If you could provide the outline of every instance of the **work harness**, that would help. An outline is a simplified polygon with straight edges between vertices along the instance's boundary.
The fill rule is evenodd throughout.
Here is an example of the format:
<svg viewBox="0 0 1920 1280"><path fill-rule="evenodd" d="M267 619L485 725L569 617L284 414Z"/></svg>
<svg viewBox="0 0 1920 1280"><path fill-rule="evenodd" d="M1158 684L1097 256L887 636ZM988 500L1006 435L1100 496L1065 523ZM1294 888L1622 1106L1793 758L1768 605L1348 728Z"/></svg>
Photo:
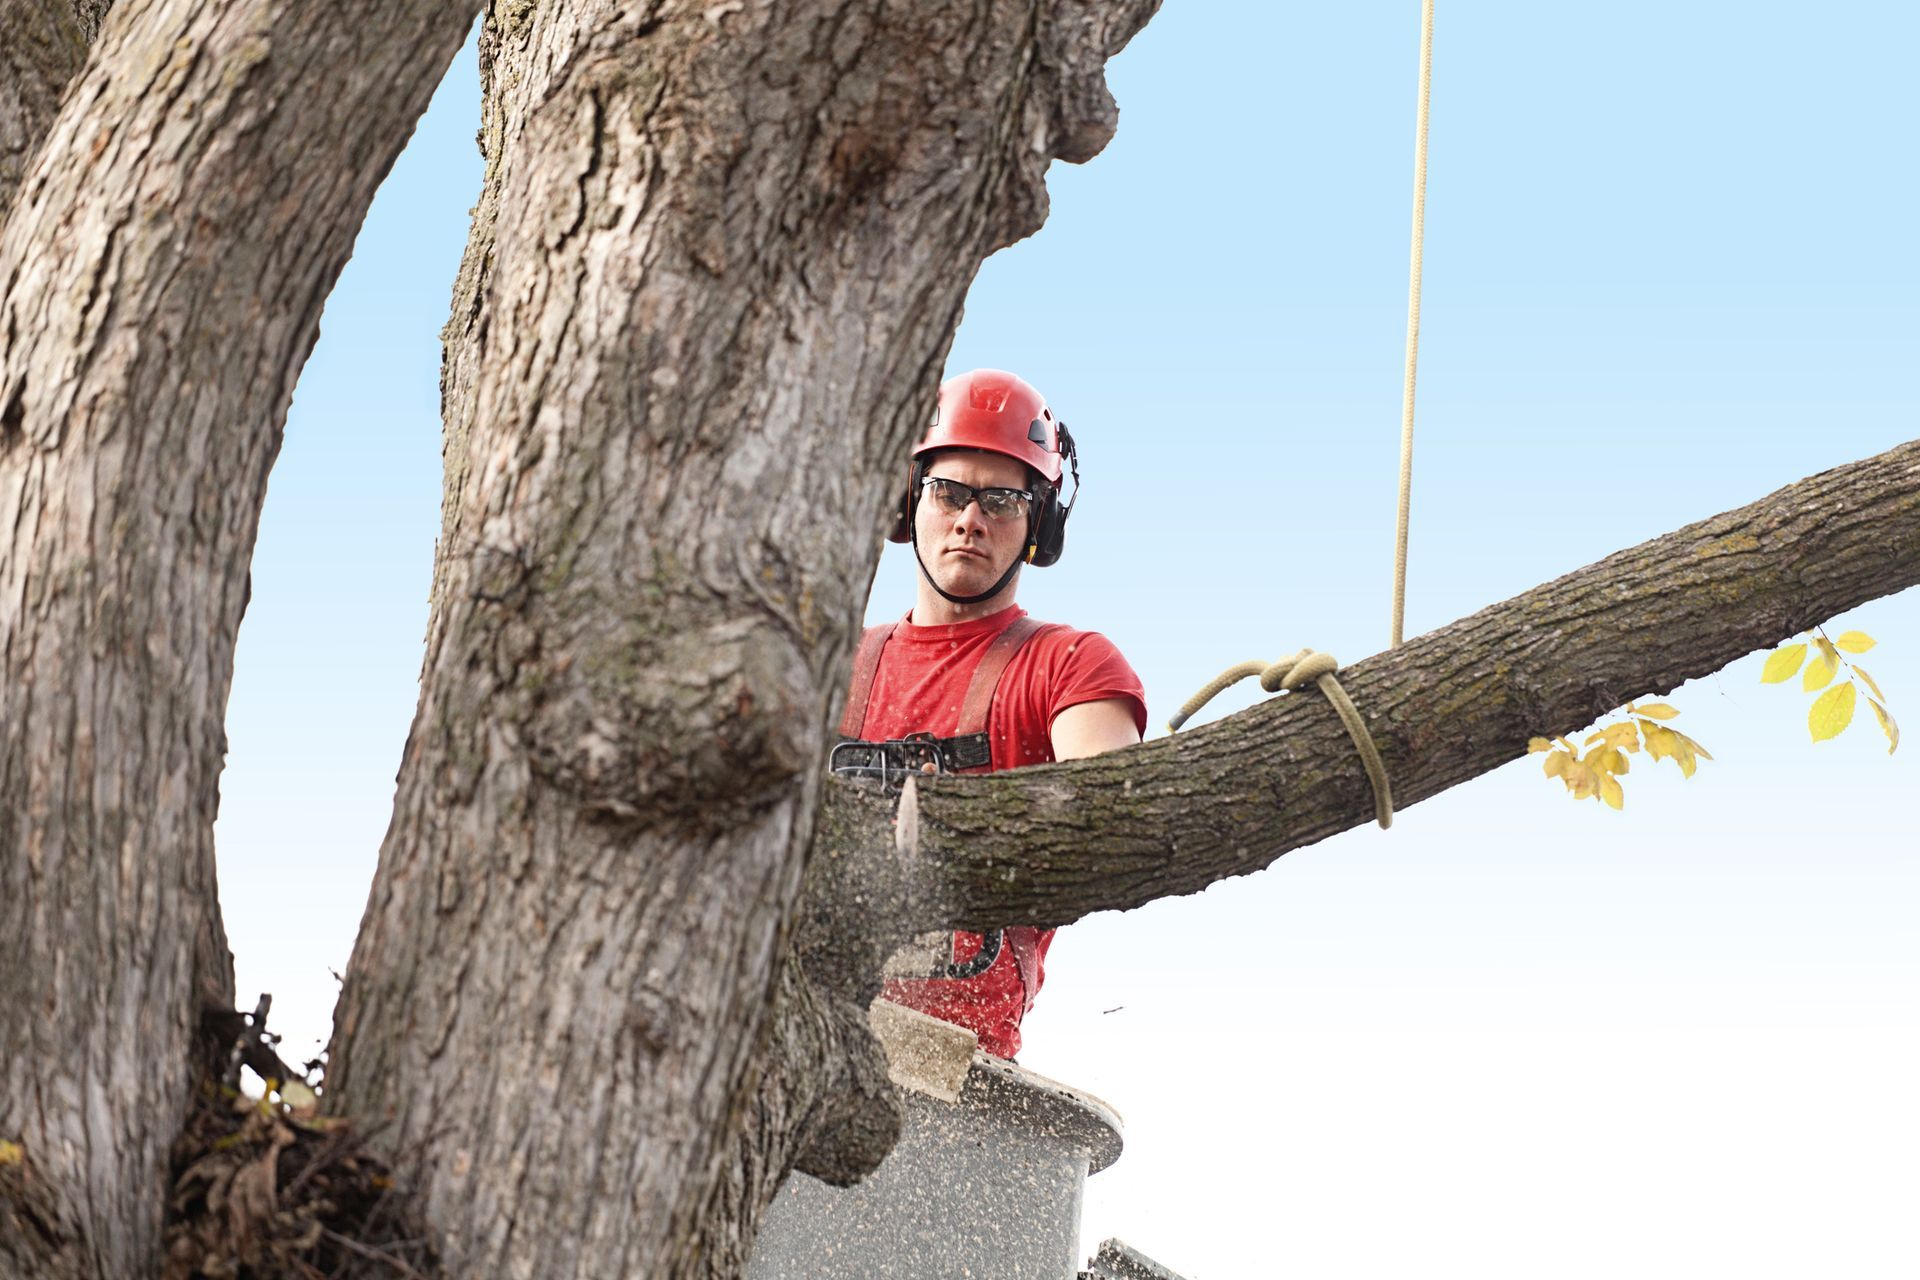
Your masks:
<svg viewBox="0 0 1920 1280"><path fill-rule="evenodd" d="M999 682L1011 661L1031 640L1055 627L1022 615L994 638L970 679L954 735L945 738L921 731L889 740L867 740L861 736L882 654L899 623L866 628L859 645L838 743L830 750L829 768L835 774L877 783L886 793L898 792L909 775L980 773L991 768L990 717ZM988 971L1005 949L1011 951L1030 1009L1038 983L1039 930L1029 926L1011 926L985 932L978 952L962 961L953 955L951 931L947 935L948 959L928 972L910 975L923 978L970 979Z"/></svg>

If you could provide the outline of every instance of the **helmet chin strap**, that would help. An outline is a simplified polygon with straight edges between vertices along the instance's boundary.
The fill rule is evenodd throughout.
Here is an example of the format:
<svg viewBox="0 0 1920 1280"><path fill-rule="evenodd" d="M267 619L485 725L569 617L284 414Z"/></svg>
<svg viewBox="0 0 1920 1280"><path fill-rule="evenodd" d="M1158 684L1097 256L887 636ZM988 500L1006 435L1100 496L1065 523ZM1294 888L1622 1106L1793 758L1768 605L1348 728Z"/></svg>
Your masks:
<svg viewBox="0 0 1920 1280"><path fill-rule="evenodd" d="M950 603L966 606L980 603L992 598L1006 588L1024 562L1024 557L1016 557L995 584L981 593L965 596L953 594L940 586L926 566L918 550L916 537L914 541L914 552L921 574L929 586L939 595Z"/></svg>
<svg viewBox="0 0 1920 1280"><path fill-rule="evenodd" d="M916 492L908 513L910 540L919 570L929 586L946 601L956 605L969 606L989 600L1007 587L1027 558L1025 555L1016 556L998 580L986 590L975 595L961 596L948 592L937 582L925 564L918 547L917 536L917 512L918 496ZM1032 520L1030 516L1027 541L1029 553L1032 548Z"/></svg>

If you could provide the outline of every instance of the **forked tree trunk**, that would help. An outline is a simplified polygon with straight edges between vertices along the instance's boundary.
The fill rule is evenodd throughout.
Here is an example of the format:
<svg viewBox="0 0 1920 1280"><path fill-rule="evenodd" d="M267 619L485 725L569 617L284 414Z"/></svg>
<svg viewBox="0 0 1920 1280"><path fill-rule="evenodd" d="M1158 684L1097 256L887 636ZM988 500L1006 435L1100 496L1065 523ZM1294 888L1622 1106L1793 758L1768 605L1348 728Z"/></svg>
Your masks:
<svg viewBox="0 0 1920 1280"><path fill-rule="evenodd" d="M153 0L116 14L51 124L16 115L16 135L40 142L0 236L0 698L0 1137L21 1144L26 1160L0 1172L0 1276L128 1278L155 1273L169 1149L189 1098L190 1041L203 1006L231 1004L229 961L215 900L212 835L234 640L245 604L257 516L296 376L315 338L319 313L369 203L462 38L472 9L444 0L355 0L320 11L263 0ZM107 8L86 2L47 28L70 34Z"/></svg>
<svg viewBox="0 0 1920 1280"><path fill-rule="evenodd" d="M420 706L401 771L397 806L336 1021L329 1071L333 1106L395 1121L382 1141L415 1155L451 1274L541 1278L692 1275L747 1249L759 1205L784 1169L738 1178L737 1131L750 1114L777 1130L750 1147L779 1167L795 1109L759 1092L769 1040L766 1014L813 824L823 754L905 448L920 429L966 290L983 256L1040 224L1047 162L1095 153L1114 123L1102 67L1154 8L1153 0L582 3L498 6L486 40L488 185L459 287L444 380L450 483Z"/></svg>

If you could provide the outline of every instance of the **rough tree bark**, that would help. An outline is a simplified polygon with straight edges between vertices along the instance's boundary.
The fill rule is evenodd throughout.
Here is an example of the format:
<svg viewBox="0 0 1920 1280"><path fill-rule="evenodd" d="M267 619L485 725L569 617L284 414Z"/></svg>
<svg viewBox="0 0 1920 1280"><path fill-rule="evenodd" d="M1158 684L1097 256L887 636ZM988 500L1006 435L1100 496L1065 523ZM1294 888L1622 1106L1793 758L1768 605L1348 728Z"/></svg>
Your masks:
<svg viewBox="0 0 1920 1280"><path fill-rule="evenodd" d="M296 375L315 338L320 309L370 201L464 35L473 8L438 0L361 0L314 14L267 0L153 0L116 14L50 123L43 109L75 32L97 22L105 3L38 11L56 36L49 59L7 62L16 101L42 104L13 115L7 138L40 148L17 189L0 245L0 765L0 1132L27 1152L0 1190L0 1275L144 1276L155 1271L168 1151L189 1097L189 1042L203 1005L230 1005L230 967L214 895L212 834L231 662L261 499Z"/></svg>
<svg viewBox="0 0 1920 1280"><path fill-rule="evenodd" d="M782 1129L791 1107L760 1087L768 1005L820 793L821 739L835 713L891 487L924 414L967 287L984 255L1038 227L1051 158L1086 159L1104 143L1116 118L1102 68L1153 9L1153 0L581 3L496 6L487 36L487 189L457 299L445 375L450 485L422 693L375 887L338 1012L329 1068L333 1106L386 1117L395 1153L419 1153L427 1205L453 1274L560 1277L696 1274L719 1252L744 1255L769 1177L741 1177L734 1134L749 1112Z"/></svg>

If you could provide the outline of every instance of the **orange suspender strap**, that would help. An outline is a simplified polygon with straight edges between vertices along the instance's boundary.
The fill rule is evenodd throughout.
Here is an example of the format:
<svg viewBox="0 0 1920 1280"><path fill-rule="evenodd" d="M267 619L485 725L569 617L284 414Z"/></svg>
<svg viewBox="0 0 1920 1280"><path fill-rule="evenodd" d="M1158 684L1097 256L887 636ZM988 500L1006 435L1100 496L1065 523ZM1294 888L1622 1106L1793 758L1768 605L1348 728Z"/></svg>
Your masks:
<svg viewBox="0 0 1920 1280"><path fill-rule="evenodd" d="M996 636L974 672L964 698L954 737L962 737L986 732L993 701L999 681L1012 660L1029 641L1049 627L1028 616L1021 616Z"/></svg>
<svg viewBox="0 0 1920 1280"><path fill-rule="evenodd" d="M872 687L884 648L898 623L892 623L865 629L857 648L849 692L840 729L842 738L857 740L861 738Z"/></svg>

